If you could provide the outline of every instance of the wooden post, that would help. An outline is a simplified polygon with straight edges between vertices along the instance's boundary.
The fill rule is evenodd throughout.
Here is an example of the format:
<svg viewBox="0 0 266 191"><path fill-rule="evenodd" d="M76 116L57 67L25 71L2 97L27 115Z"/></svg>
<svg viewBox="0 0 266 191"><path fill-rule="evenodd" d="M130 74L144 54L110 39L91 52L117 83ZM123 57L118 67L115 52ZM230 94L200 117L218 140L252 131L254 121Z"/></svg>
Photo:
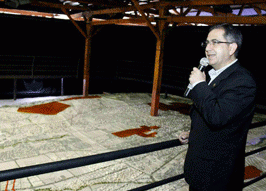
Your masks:
<svg viewBox="0 0 266 191"><path fill-rule="evenodd" d="M91 47L92 29L92 25L90 21L87 21L86 25L87 35L85 41L85 50L84 63L84 67L83 84L83 97L88 96L89 92L89 75L90 63L91 51Z"/></svg>
<svg viewBox="0 0 266 191"><path fill-rule="evenodd" d="M165 30L167 25L166 21L162 20L160 20L159 22L158 20L158 25L160 34L160 38L158 39L157 40L156 49L156 53L154 71L154 76L152 93L151 112L151 116L156 116L158 115L159 105L160 96L161 84L162 75L163 61L164 42L165 38ZM164 15L164 10L162 7L160 10L160 17Z"/></svg>

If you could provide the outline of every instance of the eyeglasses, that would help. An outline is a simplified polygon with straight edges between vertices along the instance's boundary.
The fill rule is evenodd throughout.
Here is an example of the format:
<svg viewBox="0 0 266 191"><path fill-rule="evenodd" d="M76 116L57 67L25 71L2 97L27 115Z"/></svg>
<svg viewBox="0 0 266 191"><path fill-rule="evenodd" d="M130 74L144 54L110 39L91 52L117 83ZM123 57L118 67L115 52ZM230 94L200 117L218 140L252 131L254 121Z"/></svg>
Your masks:
<svg viewBox="0 0 266 191"><path fill-rule="evenodd" d="M235 42L224 42L217 40L214 39L214 40L209 41L207 40L201 43L201 46L204 48L206 48L208 44L215 46L218 44L223 43L231 44Z"/></svg>

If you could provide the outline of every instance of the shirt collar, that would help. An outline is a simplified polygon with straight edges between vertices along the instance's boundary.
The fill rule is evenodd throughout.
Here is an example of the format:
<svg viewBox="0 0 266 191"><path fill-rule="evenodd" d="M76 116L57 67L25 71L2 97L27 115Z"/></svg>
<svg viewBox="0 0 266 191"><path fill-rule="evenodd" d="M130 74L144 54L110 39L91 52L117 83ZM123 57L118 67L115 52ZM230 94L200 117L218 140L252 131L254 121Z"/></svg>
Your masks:
<svg viewBox="0 0 266 191"><path fill-rule="evenodd" d="M229 64L218 70L212 69L208 72L211 77L213 76L217 76L229 67L238 61L238 59L235 60Z"/></svg>

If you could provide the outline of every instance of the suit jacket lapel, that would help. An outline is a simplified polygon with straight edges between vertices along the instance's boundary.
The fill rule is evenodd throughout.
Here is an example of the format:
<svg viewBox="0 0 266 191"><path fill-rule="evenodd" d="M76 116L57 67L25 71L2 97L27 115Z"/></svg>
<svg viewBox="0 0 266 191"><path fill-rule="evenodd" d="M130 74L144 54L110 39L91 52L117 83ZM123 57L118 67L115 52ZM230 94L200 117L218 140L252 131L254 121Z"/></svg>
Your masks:
<svg viewBox="0 0 266 191"><path fill-rule="evenodd" d="M220 82L225 79L239 67L239 63L237 60L237 62L225 70L211 82L212 83L208 85L212 88L214 88L219 85Z"/></svg>

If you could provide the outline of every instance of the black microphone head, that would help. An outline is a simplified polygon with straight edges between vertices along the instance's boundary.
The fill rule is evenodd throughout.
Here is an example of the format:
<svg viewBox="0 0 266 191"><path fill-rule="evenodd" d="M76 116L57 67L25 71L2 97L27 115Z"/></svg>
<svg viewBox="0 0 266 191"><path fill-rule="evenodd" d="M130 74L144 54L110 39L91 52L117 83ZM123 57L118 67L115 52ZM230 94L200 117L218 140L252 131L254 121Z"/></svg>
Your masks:
<svg viewBox="0 0 266 191"><path fill-rule="evenodd" d="M207 65L208 67L209 61L206 57L203 57L202 59L201 57L200 64L201 65L206 67Z"/></svg>

